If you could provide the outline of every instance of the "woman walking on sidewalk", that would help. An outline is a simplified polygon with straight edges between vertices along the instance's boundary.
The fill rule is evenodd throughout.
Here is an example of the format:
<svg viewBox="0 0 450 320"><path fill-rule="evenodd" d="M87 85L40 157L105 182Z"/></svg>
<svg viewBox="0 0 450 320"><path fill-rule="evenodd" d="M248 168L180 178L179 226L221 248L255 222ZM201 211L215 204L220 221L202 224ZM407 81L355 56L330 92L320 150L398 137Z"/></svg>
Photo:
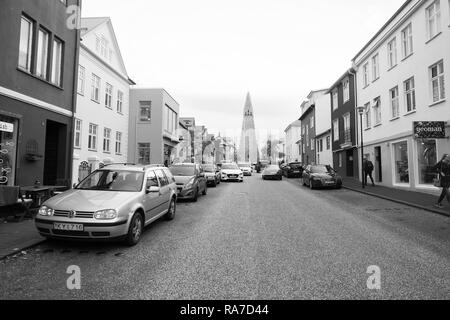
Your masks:
<svg viewBox="0 0 450 320"><path fill-rule="evenodd" d="M436 203L435 207L439 208L443 208L442 203L445 197L447 197L448 202L450 203L450 196L449 192L450 182L450 157L448 154L444 154L440 162L436 164L435 168L438 172L439 176L440 184L442 188L442 192L437 204Z"/></svg>

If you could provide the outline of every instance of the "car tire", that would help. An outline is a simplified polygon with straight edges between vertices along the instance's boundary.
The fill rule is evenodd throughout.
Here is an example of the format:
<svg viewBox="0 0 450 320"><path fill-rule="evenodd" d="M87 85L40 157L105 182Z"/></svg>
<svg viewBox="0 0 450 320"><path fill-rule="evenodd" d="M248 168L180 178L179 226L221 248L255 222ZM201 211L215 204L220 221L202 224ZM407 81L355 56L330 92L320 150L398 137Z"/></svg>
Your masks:
<svg viewBox="0 0 450 320"><path fill-rule="evenodd" d="M169 221L173 220L175 218L176 212L176 203L175 198L171 198L173 199L171 200L167 214L165 215L165 219Z"/></svg>
<svg viewBox="0 0 450 320"><path fill-rule="evenodd" d="M311 179L309 182L309 188L312 190L314 190L314 187Z"/></svg>
<svg viewBox="0 0 450 320"><path fill-rule="evenodd" d="M217 187L217 183L215 180L214 183L212 185L213 188L216 188Z"/></svg>
<svg viewBox="0 0 450 320"><path fill-rule="evenodd" d="M139 213L135 213L132 218L131 221L129 229L125 241L128 246L134 246L138 244L141 238L143 231L144 226L144 222L141 214Z"/></svg>
<svg viewBox="0 0 450 320"><path fill-rule="evenodd" d="M199 189L197 188L194 196L192 200L193 202L197 202L198 201Z"/></svg>
<svg viewBox="0 0 450 320"><path fill-rule="evenodd" d="M283 177L281 175L278 180L281 181L283 180Z"/></svg>
<svg viewBox="0 0 450 320"><path fill-rule="evenodd" d="M207 185L205 185L205 187L202 193L203 196L206 196L207 194Z"/></svg>

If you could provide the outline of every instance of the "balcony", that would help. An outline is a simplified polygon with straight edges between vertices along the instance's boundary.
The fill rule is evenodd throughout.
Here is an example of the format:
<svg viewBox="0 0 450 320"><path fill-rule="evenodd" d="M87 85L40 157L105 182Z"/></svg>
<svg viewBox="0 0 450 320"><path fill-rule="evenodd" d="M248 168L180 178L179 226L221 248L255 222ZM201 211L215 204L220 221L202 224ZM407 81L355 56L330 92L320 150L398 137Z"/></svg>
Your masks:
<svg viewBox="0 0 450 320"><path fill-rule="evenodd" d="M352 133L351 129L348 129L344 131L343 139L343 143L340 145L341 149L345 149L349 148L353 146L352 139Z"/></svg>

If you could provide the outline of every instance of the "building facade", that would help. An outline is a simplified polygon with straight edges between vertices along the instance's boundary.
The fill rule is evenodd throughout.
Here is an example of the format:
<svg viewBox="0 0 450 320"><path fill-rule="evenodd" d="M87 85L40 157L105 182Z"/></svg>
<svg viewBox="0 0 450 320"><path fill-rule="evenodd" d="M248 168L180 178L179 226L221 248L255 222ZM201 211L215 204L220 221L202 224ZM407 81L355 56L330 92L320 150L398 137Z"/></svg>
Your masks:
<svg viewBox="0 0 450 320"><path fill-rule="evenodd" d="M0 185L32 185L37 181L46 185L69 185L71 179L72 157L72 137L74 114L76 102L76 77L78 66L79 32L76 28L68 28L66 22L69 17L67 5L81 5L78 0L63 1L43 0L37 5L35 1L21 0L3 0L0 4L0 131Z"/></svg>
<svg viewBox="0 0 450 320"><path fill-rule="evenodd" d="M179 129L179 104L170 95L165 89L144 89L131 88L130 93L129 141L128 156L128 161L134 163L146 165L149 164L160 164L168 166L172 164L176 158L175 148L180 142Z"/></svg>
<svg viewBox="0 0 450 320"><path fill-rule="evenodd" d="M405 3L383 27L355 57L353 62L357 72L357 105L365 107L363 121L364 155L375 163L375 178L378 184L433 193L439 191L432 185L435 174L432 166L438 162L444 153L450 153L450 103L448 97L450 90L450 82L448 78L450 62L450 5L448 0L410 0Z"/></svg>
<svg viewBox="0 0 450 320"><path fill-rule="evenodd" d="M356 178L359 177L358 154L358 132L357 121L355 81L355 71L352 68L343 74L329 89L331 105L330 106L332 129L331 134L333 158L333 167L344 177Z"/></svg>
<svg viewBox="0 0 450 320"><path fill-rule="evenodd" d="M185 126L184 122L180 120L179 123L178 135L181 142L175 147L173 163L191 163L192 159L192 152L191 133L188 127Z"/></svg>
<svg viewBox="0 0 450 320"><path fill-rule="evenodd" d="M315 128L316 134L315 138L316 162L318 164L329 165L333 166L333 159L331 145L331 129L330 106L331 105L329 92L323 90L316 93L314 97L315 111L315 119L316 123Z"/></svg>
<svg viewBox="0 0 450 320"><path fill-rule="evenodd" d="M126 163L128 156L129 97L129 91L130 85L134 84L129 78L122 58L110 18L84 18L81 24L81 43L78 74L78 91L77 108L75 116L73 165L73 181L78 182L82 180L92 171L110 163Z"/></svg>
<svg viewBox="0 0 450 320"><path fill-rule="evenodd" d="M285 161L288 163L299 161L301 160L301 147L299 143L301 139L301 121L297 120L288 126L285 131Z"/></svg>

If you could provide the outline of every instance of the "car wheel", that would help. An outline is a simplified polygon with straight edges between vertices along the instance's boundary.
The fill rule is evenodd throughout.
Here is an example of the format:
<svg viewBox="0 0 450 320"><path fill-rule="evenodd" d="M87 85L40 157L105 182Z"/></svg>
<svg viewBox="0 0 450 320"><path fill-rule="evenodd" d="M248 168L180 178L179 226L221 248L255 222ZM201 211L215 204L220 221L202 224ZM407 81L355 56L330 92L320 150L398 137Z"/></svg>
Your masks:
<svg viewBox="0 0 450 320"><path fill-rule="evenodd" d="M206 184L202 193L203 196L206 196L207 194L207 187Z"/></svg>
<svg viewBox="0 0 450 320"><path fill-rule="evenodd" d="M192 200L194 201L192 202L197 202L198 201L199 189L197 188L194 196Z"/></svg>
<svg viewBox="0 0 450 320"><path fill-rule="evenodd" d="M314 186L313 185L312 180L309 181L309 186L311 190L314 190Z"/></svg>
<svg viewBox="0 0 450 320"><path fill-rule="evenodd" d="M174 198L172 198L167 214L165 215L165 219L169 221L173 220L175 218L176 210L176 202Z"/></svg>
<svg viewBox="0 0 450 320"><path fill-rule="evenodd" d="M140 240L143 232L144 224L141 214L137 213L135 213L131 221L128 233L126 239L126 241L127 245L132 246L136 245Z"/></svg>
<svg viewBox="0 0 450 320"><path fill-rule="evenodd" d="M281 181L283 180L283 177L281 176L277 179Z"/></svg>
<svg viewBox="0 0 450 320"><path fill-rule="evenodd" d="M217 181L213 181L215 182L212 184L213 189L214 188L218 187L217 186Z"/></svg>

